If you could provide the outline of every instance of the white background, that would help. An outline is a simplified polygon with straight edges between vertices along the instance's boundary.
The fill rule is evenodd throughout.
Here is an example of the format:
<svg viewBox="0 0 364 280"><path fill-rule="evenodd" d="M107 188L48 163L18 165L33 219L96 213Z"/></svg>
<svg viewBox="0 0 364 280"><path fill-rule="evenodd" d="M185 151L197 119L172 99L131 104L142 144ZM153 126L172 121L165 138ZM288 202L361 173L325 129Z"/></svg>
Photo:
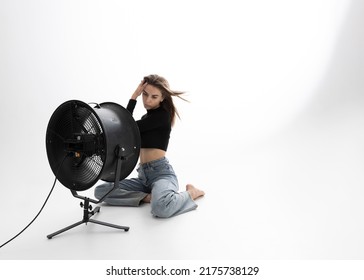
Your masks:
<svg viewBox="0 0 364 280"><path fill-rule="evenodd" d="M48 241L46 235L81 219L82 211L68 189L58 184L43 212L32 226L14 241L0 249L0 259L205 259L274 259L360 259L364 258L363 194L364 143L363 114L363 27L364 5L360 0L250 1L48 1L1 0L0 5L0 19L1 165L0 174L1 220L0 243L7 241L24 227L38 212L53 183L53 175L48 164L45 148L45 133L50 116L61 103L73 98L88 102L117 102L125 106L131 94L144 75L156 73L166 77L174 89L186 91L190 104L176 100L182 119L177 122L172 133L168 156L179 177L181 190L190 182L205 190L207 196L197 201L200 207L195 211L166 220L152 218L148 204L139 208L103 207L97 219L132 227L128 233L91 224L79 227ZM139 117L144 111L139 103L135 116Z"/></svg>

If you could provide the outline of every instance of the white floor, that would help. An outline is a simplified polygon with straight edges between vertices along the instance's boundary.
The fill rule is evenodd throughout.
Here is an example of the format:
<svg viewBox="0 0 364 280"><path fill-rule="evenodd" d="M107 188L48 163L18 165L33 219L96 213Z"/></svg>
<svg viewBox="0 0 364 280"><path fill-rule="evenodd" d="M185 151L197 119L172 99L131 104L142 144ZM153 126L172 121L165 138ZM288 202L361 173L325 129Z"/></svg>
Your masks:
<svg viewBox="0 0 364 280"><path fill-rule="evenodd" d="M43 212L31 227L20 236L0 250L0 259L360 259L364 257L364 228L362 217L364 212L363 191L364 150L363 113L351 110L334 115L327 119L323 116L297 123L294 127L253 145L225 151L218 158L212 155L205 157L205 167L200 169L193 161L190 166L175 165L182 185L188 173L206 192L206 196L198 201L198 210L169 219L155 219L150 214L150 205L144 205L139 208L103 207L95 219L117 224L130 226L130 231L126 232L94 224L82 225L49 240L45 236L81 219L82 213L78 199L73 198L69 190L58 184ZM39 176L39 185L15 178L5 183L10 187L1 189L1 204L2 220L1 241L4 242L20 230L36 213L51 187L52 179L47 168L41 165L34 176Z"/></svg>

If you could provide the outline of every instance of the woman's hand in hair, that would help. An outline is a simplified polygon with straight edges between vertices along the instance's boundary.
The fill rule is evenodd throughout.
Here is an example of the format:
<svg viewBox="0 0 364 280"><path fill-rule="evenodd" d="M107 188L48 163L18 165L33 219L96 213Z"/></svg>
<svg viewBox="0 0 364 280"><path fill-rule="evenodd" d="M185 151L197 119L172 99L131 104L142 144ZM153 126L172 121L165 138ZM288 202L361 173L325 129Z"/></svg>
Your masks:
<svg viewBox="0 0 364 280"><path fill-rule="evenodd" d="M147 84L147 82L146 82L143 80L142 80L133 94L131 98L132 99L136 100L142 93L144 90Z"/></svg>

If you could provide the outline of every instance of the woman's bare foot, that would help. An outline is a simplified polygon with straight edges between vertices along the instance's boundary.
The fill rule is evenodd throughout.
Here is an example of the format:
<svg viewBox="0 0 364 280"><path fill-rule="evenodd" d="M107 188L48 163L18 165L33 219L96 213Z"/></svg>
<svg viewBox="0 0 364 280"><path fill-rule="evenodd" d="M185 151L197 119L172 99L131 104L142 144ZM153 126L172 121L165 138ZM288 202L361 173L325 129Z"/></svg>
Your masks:
<svg viewBox="0 0 364 280"><path fill-rule="evenodd" d="M200 197L205 195L205 192L201 190L196 188L191 184L187 184L186 187L187 192L188 192L193 200L194 200Z"/></svg>
<svg viewBox="0 0 364 280"><path fill-rule="evenodd" d="M145 197L144 198L142 201L145 203L150 203L151 201L151 194L149 194Z"/></svg>

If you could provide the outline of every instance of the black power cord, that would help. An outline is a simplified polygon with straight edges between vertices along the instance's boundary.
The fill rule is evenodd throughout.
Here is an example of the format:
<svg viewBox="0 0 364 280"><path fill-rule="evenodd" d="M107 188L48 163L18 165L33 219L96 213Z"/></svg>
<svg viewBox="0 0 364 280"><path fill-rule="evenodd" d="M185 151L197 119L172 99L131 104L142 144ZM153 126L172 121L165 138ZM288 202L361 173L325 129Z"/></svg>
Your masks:
<svg viewBox="0 0 364 280"><path fill-rule="evenodd" d="M41 208L37 214L29 224L16 235L0 246L0 248L1 248L16 238L26 230L38 217L42 211L46 204L50 196L54 189L57 180L57 176L54 181L53 185L46 199Z"/></svg>
<svg viewBox="0 0 364 280"><path fill-rule="evenodd" d="M62 166L65 160L70 154L67 154L63 159L56 173L56 174L53 185L48 195L41 208L37 214L29 224L23 228L20 232L10 239L1 245L0 244L0 248L1 248L16 238L24 232L38 217L44 208L49 199L49 198L53 191L56 184L57 180L58 173Z"/></svg>

